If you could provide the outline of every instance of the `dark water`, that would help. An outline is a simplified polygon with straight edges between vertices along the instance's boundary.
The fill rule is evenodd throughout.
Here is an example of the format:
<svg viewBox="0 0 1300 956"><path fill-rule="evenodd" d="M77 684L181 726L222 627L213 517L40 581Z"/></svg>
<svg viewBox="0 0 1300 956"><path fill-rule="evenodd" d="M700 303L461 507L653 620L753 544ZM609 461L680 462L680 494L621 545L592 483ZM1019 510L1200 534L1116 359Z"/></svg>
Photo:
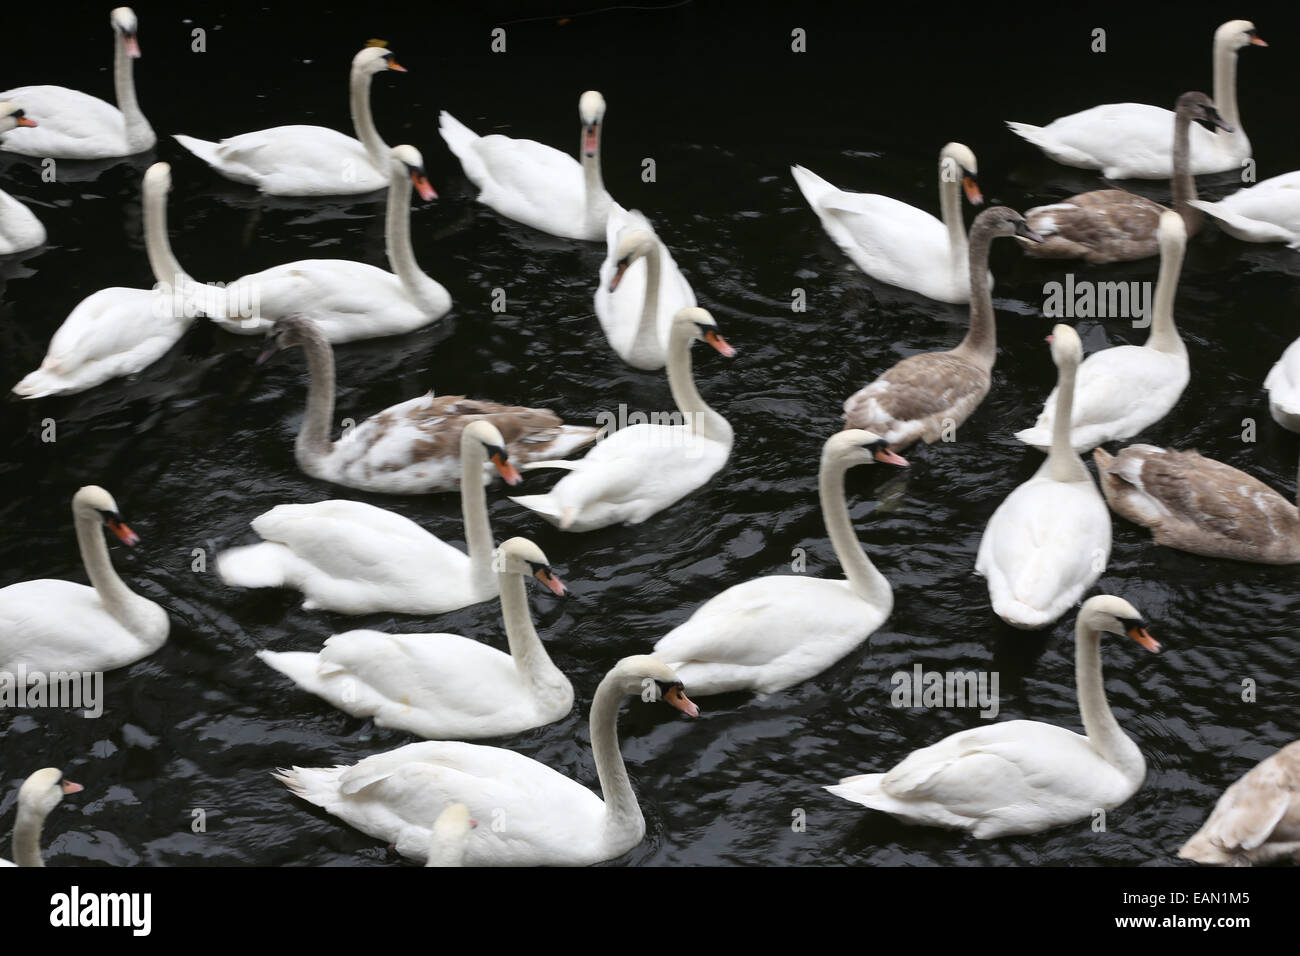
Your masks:
<svg viewBox="0 0 1300 956"><path fill-rule="evenodd" d="M84 169L61 163L58 182L42 183L34 160L0 157L0 182L43 218L51 244L36 254L0 261L0 383L7 387L38 364L50 336L79 299L106 285L150 286L138 208L138 177L157 158L172 161L171 234L179 257L196 277L220 281L291 259L336 255L383 265L382 196L321 202L266 199L218 178L165 137L175 131L211 138L282 123L315 122L346 129L346 63L365 38L384 36L411 73L378 77L373 96L380 132L420 148L441 198L412 211L420 264L452 292L454 311L431 330L339 348L339 417L359 418L428 389L548 407L579 423L607 410L671 408L663 377L626 369L604 342L590 304L603 247L540 236L480 206L435 131L440 107L481 132L500 131L574 149L578 92L597 87L610 102L604 140L605 180L616 200L645 211L740 355L696 354L700 390L732 422L738 439L729 466L706 488L642 526L566 536L491 493L494 534L537 539L573 591L565 601L532 590L538 629L578 692L576 709L561 722L498 742L595 786L585 714L597 681L619 657L644 651L721 587L788 569L793 548L807 548L810 575L839 575L816 502L816 461L844 397L908 352L954 345L967 313L883 286L859 274L824 235L786 172L797 161L845 188L878 191L935 211L937 148L955 138L976 150L986 200L1021 208L1100 185L1091 174L1052 165L1001 127L1004 118L1040 122L1100 102L1130 99L1167 105L1186 88L1209 88L1209 36L1227 13L1186 13L1174 25L1104 13L910 20L905 12L756 18L744 5L683 5L662 14L629 12L509 25L507 55L488 54L489 28L530 13L521 5L432 18L314 8L316 15L191 15L172 6L141 7L140 101L162 139L155 154ZM620 721L623 750L649 824L645 841L616 864L1167 864L1228 783L1297 734L1295 661L1300 652L1295 569L1216 562L1152 546L1146 533L1116 518L1112 561L1097 587L1135 603L1167 650L1157 657L1115 640L1104 651L1110 702L1149 762L1146 784L1094 834L1087 823L986 844L946 831L909 828L831 797L820 788L848 774L887 768L914 749L979 722L974 711L892 709L890 674L903 669L999 671L1002 719L1029 717L1077 729L1070 615L1042 635L1013 631L995 618L973 564L978 538L995 507L1041 460L1011 435L1034 417L1055 377L1043 340L1042 286L1072 269L1080 278L1154 279L1155 260L1098 269L1028 261L1004 241L993 251L1000 352L991 395L953 444L914 451L908 473L861 467L849 479L852 516L862 541L895 590L895 612L870 641L818 677L760 702L742 694L703 699L699 722L632 701ZM459 544L459 500L370 497L300 474L290 451L306 389L296 353L254 369L257 343L198 324L168 356L136 377L69 398L1 407L0 584L46 576L83 580L69 518L70 494L92 481L111 489L143 544L112 552L124 580L171 612L172 636L159 653L106 677L106 714L96 721L53 710L0 715L0 839L9 840L17 783L34 768L56 764L87 786L49 819L46 856L53 865L392 864L382 845L288 795L268 774L275 766L344 764L409 742L296 690L253 657L255 649L316 649L329 634L356 627L465 633L505 646L494 602L435 618L307 614L295 592L229 590L193 559L253 539L248 521L275 504L350 496L392 509ZM1300 328L1300 258L1281 247L1245 245L1209 231L1191 243L1175 309L1194 375L1177 409L1140 439L1201 449L1292 495L1300 443L1269 420L1262 378ZM1289 130L1300 26L1258 11L1255 22L1274 46L1241 55L1242 110L1263 178L1300 166ZM0 86L53 81L110 96L110 39L97 7L54 59L31 50L0 67ZM1144 338L1123 322L1081 321L1085 350ZM809 53L789 53L789 29L808 22ZM1211 199L1237 188L1232 174L1200 181ZM1091 28L1109 27L1109 54L1087 53ZM207 54L189 52L193 27L209 28ZM508 314L488 310L494 287L507 290ZM808 312L790 312L792 288L807 290ZM43 418L57 422L57 443L39 441ZM1241 442L1244 418L1258 422L1258 442ZM656 159L657 182L640 180L643 158ZM207 832L191 832L193 809L206 810ZM1258 683L1258 701L1241 702L1243 680ZM1130 185L1164 202L1167 185Z"/></svg>

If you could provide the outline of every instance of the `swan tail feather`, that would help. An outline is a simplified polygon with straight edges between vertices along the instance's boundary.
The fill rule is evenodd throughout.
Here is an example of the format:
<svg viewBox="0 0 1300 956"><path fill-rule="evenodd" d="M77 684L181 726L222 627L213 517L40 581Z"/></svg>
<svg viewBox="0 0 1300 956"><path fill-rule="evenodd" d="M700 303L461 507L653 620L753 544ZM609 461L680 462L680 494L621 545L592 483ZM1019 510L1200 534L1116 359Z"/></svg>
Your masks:
<svg viewBox="0 0 1300 956"><path fill-rule="evenodd" d="M223 582L229 586L247 588L278 588L287 586L285 570L286 560L293 555L285 545L272 542L261 542L257 544L230 549L217 556L217 571Z"/></svg>
<svg viewBox="0 0 1300 956"><path fill-rule="evenodd" d="M319 676L319 654L315 652L275 652L261 649L255 654L262 661L291 680L302 689L321 696L324 688Z"/></svg>
<svg viewBox="0 0 1300 956"><path fill-rule="evenodd" d="M183 147L205 163L213 167L220 167L221 160L218 154L219 143L208 141L181 134L174 134L173 138Z"/></svg>
<svg viewBox="0 0 1300 956"><path fill-rule="evenodd" d="M439 132L449 149L460 161L466 177L482 190L488 179L487 170L476 149L481 137L444 110L439 113Z"/></svg>
<svg viewBox="0 0 1300 956"><path fill-rule="evenodd" d="M271 775L295 795L316 805L328 809L328 805L340 796L340 779L346 768L341 766L330 768L304 768L296 766L288 769L280 768Z"/></svg>

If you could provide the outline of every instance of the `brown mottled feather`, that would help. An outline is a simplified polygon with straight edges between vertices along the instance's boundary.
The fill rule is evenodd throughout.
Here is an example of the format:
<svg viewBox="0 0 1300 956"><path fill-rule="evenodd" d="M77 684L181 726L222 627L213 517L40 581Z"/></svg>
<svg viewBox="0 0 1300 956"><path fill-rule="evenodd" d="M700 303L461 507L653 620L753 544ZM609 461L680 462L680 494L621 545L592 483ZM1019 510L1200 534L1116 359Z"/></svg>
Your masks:
<svg viewBox="0 0 1300 956"><path fill-rule="evenodd" d="M1104 494L1113 510L1132 521L1150 528L1156 543L1202 555L1271 564L1300 563L1300 511L1275 490L1242 471L1192 451L1157 450L1149 446L1130 446L1113 457L1099 449L1094 453ZM1154 515L1139 501L1142 494L1158 502L1169 514Z"/></svg>
<svg viewBox="0 0 1300 956"><path fill-rule="evenodd" d="M1150 200L1123 190L1109 189L1075 195L1058 203L1029 209L1024 216L1030 227L1046 239L1042 244L1019 240L1021 246L1028 255L1044 258L1081 258L1092 263L1136 260L1158 255L1159 249L1157 234L1160 216L1166 208ZM1195 232L1191 222L1187 222L1189 236Z"/></svg>
<svg viewBox="0 0 1300 956"><path fill-rule="evenodd" d="M1300 740L1290 744L1259 763L1223 793L1203 827L1180 849L1179 857L1205 863L1262 863L1284 858L1300 861Z"/></svg>
<svg viewBox="0 0 1300 956"><path fill-rule="evenodd" d="M928 352L907 357L847 399L844 404L846 427L870 430L886 439L892 448L901 450L919 439L931 443L940 438L948 421L953 428L960 426L979 405L990 389L991 377L987 370L951 352Z"/></svg>

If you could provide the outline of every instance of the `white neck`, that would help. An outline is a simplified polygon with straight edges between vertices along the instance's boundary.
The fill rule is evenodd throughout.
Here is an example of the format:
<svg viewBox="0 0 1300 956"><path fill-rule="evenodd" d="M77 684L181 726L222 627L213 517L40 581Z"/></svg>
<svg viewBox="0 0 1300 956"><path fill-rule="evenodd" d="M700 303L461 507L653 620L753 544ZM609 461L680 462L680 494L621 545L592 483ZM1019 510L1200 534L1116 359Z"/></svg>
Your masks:
<svg viewBox="0 0 1300 956"><path fill-rule="evenodd" d="M1076 624L1076 688L1083 726L1089 741L1103 759L1120 771L1127 779L1140 781L1145 774L1145 762L1138 747L1120 728L1109 706L1104 687L1100 646L1100 633L1086 625L1081 615Z"/></svg>
<svg viewBox="0 0 1300 956"><path fill-rule="evenodd" d="M661 261L658 243L651 240L648 251L643 256L646 266L646 286L641 316L631 348L631 354L638 355L652 356L659 353L662 347L659 335L659 324L658 320Z"/></svg>
<svg viewBox="0 0 1300 956"><path fill-rule="evenodd" d="M1077 365L1074 361L1068 361L1060 367L1058 374L1057 396L1051 446L1044 468L1053 480L1067 482L1090 480L1088 473L1080 457L1073 451L1071 441L1071 422Z"/></svg>
<svg viewBox="0 0 1300 956"><path fill-rule="evenodd" d="M126 43L122 34L115 29L114 83L117 106L123 117L125 138L129 149L134 153L149 149L157 141L154 132L140 109L137 101L133 75L133 62L126 49Z"/></svg>
<svg viewBox="0 0 1300 956"><path fill-rule="evenodd" d="M367 70L354 66L351 71L349 81L350 93L349 100L351 117L356 135L365 148L372 164L378 170L383 171L390 157L390 150L378 133L373 120L370 101L370 89L373 74Z"/></svg>
<svg viewBox="0 0 1300 956"><path fill-rule="evenodd" d="M400 162L390 160L392 170L387 202L385 231L386 251L390 267L402 283L404 290L417 305L426 311L434 311L424 291L432 281L419 267L414 254L410 233L411 180Z"/></svg>
<svg viewBox="0 0 1300 956"><path fill-rule="evenodd" d="M600 161L600 146L603 135L603 121L597 126L596 137L596 148L593 155L588 156L585 149L585 143L580 143L580 154L584 177L585 193L585 219L588 230L594 233L601 232L604 189Z"/></svg>
<svg viewBox="0 0 1300 956"><path fill-rule="evenodd" d="M494 573L492 566L493 541L488 512L486 489L483 479L483 470L486 459L486 453L482 442L462 431L461 447L462 477L460 490L463 522L471 568L471 578L476 588L487 593L491 592Z"/></svg>
<svg viewBox="0 0 1300 956"><path fill-rule="evenodd" d="M835 553L853 590L859 597L888 614L892 609L893 600L892 589L888 581L875 567L861 546L851 522L845 491L846 464L824 453L820 467L819 485L822 514Z"/></svg>
<svg viewBox="0 0 1300 956"><path fill-rule="evenodd" d="M543 693L568 684L567 679L551 660L535 629L528 604L526 583L523 574L503 570L498 575L503 619L510 653L517 671L534 691Z"/></svg>
<svg viewBox="0 0 1300 956"><path fill-rule="evenodd" d="M32 807L19 805L13 836L13 844L14 862L20 867L44 867L40 846L40 839L45 817Z"/></svg>
<svg viewBox="0 0 1300 956"><path fill-rule="evenodd" d="M605 831L604 837L607 844L636 843L644 833L644 820L635 794L631 786L621 752L617 732L617 722L620 705L625 694L620 687L621 677L613 670L600 682L593 700L590 713L590 737L606 812Z"/></svg>
<svg viewBox="0 0 1300 956"><path fill-rule="evenodd" d="M694 338L690 328L674 323L670 335L668 351L667 374L671 393L678 410L684 414L694 434L730 445L733 439L733 431L727 420L708 406L700 395L693 378L691 347Z"/></svg>
<svg viewBox="0 0 1300 956"><path fill-rule="evenodd" d="M167 224L167 195L165 190L147 186L143 193L144 226L147 255L156 283L164 288L184 290L196 284L179 263L175 256L170 243Z"/></svg>
<svg viewBox="0 0 1300 956"><path fill-rule="evenodd" d="M1176 329L1173 310L1177 287L1184 256L1184 246L1178 245L1166 254L1162 253L1154 297L1152 330L1144 346L1166 353L1185 353L1185 347Z"/></svg>
<svg viewBox="0 0 1300 956"><path fill-rule="evenodd" d="M74 512L75 529L83 565L91 582L107 612L124 625L129 625L129 606L139 598L122 581L112 565L102 529L102 519L94 511Z"/></svg>
<svg viewBox="0 0 1300 956"><path fill-rule="evenodd" d="M1237 51L1229 37L1215 44L1213 67L1214 104L1224 121L1235 130L1230 134L1217 129L1214 135L1232 138L1241 137L1245 135L1241 125L1238 107L1236 75L1237 63Z"/></svg>
<svg viewBox="0 0 1300 956"><path fill-rule="evenodd" d="M940 180L939 184L941 217L948 230L953 269L961 269L967 265L967 239L961 209L960 185L957 179L945 174L948 168L957 167L956 161L946 156L940 159Z"/></svg>

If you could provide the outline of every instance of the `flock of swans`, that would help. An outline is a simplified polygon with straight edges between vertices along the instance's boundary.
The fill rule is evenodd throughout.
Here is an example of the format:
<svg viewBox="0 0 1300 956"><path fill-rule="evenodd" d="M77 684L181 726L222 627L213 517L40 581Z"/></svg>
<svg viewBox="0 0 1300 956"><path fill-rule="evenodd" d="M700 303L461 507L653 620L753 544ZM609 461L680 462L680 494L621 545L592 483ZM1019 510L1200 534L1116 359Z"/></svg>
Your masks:
<svg viewBox="0 0 1300 956"><path fill-rule="evenodd" d="M645 522L710 481L732 454L733 426L703 399L692 376L696 342L728 358L736 355L644 215L621 207L604 188L599 158L606 101L591 90L579 98L580 159L534 141L478 135L444 111L438 129L483 203L510 221L567 239L607 243L593 304L611 349L631 368L665 372L680 420L633 425L605 435L544 410L430 393L382 410L334 440L335 346L425 327L452 308L447 290L420 269L410 243L409 204L435 197L414 146L386 146L369 111L372 78L401 68L386 47L371 43L353 58L349 97L356 138L320 126L282 126L210 142L176 134L175 140L219 175L272 195L321 196L387 190L386 235L390 272L349 260L294 261L217 287L191 277L172 253L165 219L171 167L157 162L144 175L141 193L153 289L104 288L76 306L53 337L43 361L12 390L28 401L95 388L143 369L166 353L200 314L232 333L266 335L267 351L300 347L307 366L306 410L294 448L298 468L321 482L390 495L459 492L468 554L386 509L346 499L278 506L251 520L258 541L222 552L216 570L230 587L296 589L308 610L434 615L498 598L509 652L492 649L472 635L354 630L331 636L318 652L258 653L276 675L339 709L424 739L343 767L291 767L276 774L290 792L427 865L590 864L618 857L642 841L646 826L619 748L617 721L625 697L664 702L691 718L700 713L690 694L775 693L823 672L863 643L892 613L892 586L863 549L851 521L844 476L857 465L905 466L909 446L948 441L989 395L997 348L988 254L994 238L1010 237L1029 254L1102 263L1160 255L1151 334L1142 346L1120 345L1087 356L1074 329L1057 324L1045 350L1059 376L1039 418L1015 436L1045 455L1040 468L996 508L973 559L997 615L1016 628L1045 629L1075 608L1077 694L1084 734L1028 719L988 723L913 752L891 769L849 777L827 787L832 794L912 823L964 830L979 839L1040 832L1125 803L1143 784L1147 763L1107 705L1099 646L1104 635L1128 636L1149 653L1161 650L1138 609L1118 595L1086 595L1108 563L1112 511L1151 530L1155 543L1213 558L1300 564L1300 510L1257 479L1193 452L1135 444L1110 453L1099 446L1137 435L1173 410L1190 378L1173 306L1186 244L1208 215L1239 239L1300 245L1300 171L1249 187L1217 204L1197 201L1194 175L1236 168L1251 153L1236 103L1236 52L1261 41L1249 21L1228 21L1215 33L1215 98L1189 91L1170 110L1130 103L1099 106L1040 127L1009 126L1056 161L1122 178L1173 178L1173 209L1120 189L1097 190L1021 213L993 206L964 228L961 200L982 204L973 151L953 142L940 152L940 219L888 197L844 192L799 165L790 172L831 239L869 276L943 302L969 303L969 331L952 350L910 355L844 400L845 429L826 439L817 478L822 514L843 578L773 575L727 587L642 654L616 661L595 691L589 718L600 793L508 748L468 742L539 728L570 713L575 688L549 657L530 615L528 578L560 596L567 591L540 547L518 536L495 547L486 498L495 478L514 486L532 468L564 472L549 492L510 499L568 533ZM136 544L109 491L87 484L72 499L73 524L90 587L62 580L21 581L0 590L0 671L105 671L154 653L168 639L169 612L131 590L114 569L103 532ZM136 155L157 140L135 97L132 67L140 53L134 12L112 10L117 107L65 87L23 87L0 92L0 148L32 156L86 159ZM1208 864L1300 859L1300 741L1269 757L1233 785L1179 855ZM13 843L18 865L41 865L40 826L63 797L82 788L45 768L21 785ZM1267 376L1271 410L1279 426L1300 432L1300 340ZM23 205L0 192L0 252L41 246L45 230ZM474 817L504 813L508 827L477 827ZM1100 485L1080 455L1092 450Z"/></svg>

